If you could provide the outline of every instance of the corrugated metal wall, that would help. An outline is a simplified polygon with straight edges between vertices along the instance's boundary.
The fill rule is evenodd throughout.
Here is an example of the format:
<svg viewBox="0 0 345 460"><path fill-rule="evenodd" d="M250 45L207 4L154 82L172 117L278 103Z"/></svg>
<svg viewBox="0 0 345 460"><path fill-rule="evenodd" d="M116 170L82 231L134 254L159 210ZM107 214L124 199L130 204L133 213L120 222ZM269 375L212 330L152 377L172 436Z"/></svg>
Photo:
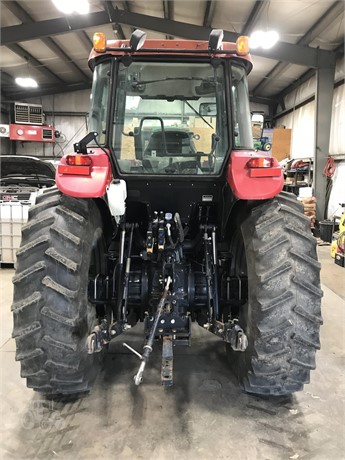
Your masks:
<svg viewBox="0 0 345 460"><path fill-rule="evenodd" d="M292 129L292 139L291 158L300 158L313 157L315 150L315 135L314 131L315 115L315 102L311 101L305 105L292 111L293 112L278 118L278 123ZM345 137L343 133L345 132L345 84L334 89L331 131L330 150L330 155L345 155ZM287 110L292 109L307 100L315 94L316 84L316 78L311 78L294 91L288 94L284 99L285 105ZM344 58L337 61L335 77L335 82L339 81L345 77Z"/></svg>
<svg viewBox="0 0 345 460"><path fill-rule="evenodd" d="M345 177L345 161L343 161L345 153L345 85L342 84L334 89L331 129L330 144L329 154L340 160L336 162L336 172L333 178L333 186L329 201L328 212L328 216L332 217L339 208L339 203L345 203L345 191L344 187ZM278 119L278 123L292 129L292 137L291 158L303 158L314 157L315 147L315 101L311 101L305 105ZM316 78L312 78L288 95L285 99L286 109L292 109L307 100L315 94L316 82ZM337 62L335 77L335 82L341 81L345 76L345 63L344 57Z"/></svg>

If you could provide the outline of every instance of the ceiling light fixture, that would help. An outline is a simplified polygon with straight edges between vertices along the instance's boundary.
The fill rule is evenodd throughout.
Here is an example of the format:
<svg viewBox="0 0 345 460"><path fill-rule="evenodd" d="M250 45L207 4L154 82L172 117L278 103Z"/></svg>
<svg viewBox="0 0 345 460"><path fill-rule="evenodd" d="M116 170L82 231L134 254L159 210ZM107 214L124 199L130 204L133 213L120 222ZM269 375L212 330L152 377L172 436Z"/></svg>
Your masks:
<svg viewBox="0 0 345 460"><path fill-rule="evenodd" d="M89 5L88 0L52 0L57 9L65 14L70 14L74 13L81 14L87 14L89 11Z"/></svg>
<svg viewBox="0 0 345 460"><path fill-rule="evenodd" d="M249 44L251 49L263 48L264 49L269 49L276 45L279 39L279 35L276 31L270 30L272 31L256 31L252 33L250 37Z"/></svg>
<svg viewBox="0 0 345 460"><path fill-rule="evenodd" d="M15 79L15 83L20 86L22 87L29 88L36 88L38 87L38 83L32 78L28 77L26 78L22 77L18 77L16 78Z"/></svg>

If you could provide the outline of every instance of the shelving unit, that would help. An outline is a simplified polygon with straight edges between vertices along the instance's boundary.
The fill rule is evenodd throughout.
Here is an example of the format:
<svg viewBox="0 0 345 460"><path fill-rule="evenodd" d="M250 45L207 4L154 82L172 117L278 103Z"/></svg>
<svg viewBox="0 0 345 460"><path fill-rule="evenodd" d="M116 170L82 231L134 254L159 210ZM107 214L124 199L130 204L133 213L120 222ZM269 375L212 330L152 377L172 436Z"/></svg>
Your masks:
<svg viewBox="0 0 345 460"><path fill-rule="evenodd" d="M284 174L285 175L284 184L284 190L291 192L297 195L299 194L299 188L304 187L311 187L313 180L313 160L310 158L306 159L299 159L293 160L292 164L293 163L300 160L304 164L300 167L288 168Z"/></svg>

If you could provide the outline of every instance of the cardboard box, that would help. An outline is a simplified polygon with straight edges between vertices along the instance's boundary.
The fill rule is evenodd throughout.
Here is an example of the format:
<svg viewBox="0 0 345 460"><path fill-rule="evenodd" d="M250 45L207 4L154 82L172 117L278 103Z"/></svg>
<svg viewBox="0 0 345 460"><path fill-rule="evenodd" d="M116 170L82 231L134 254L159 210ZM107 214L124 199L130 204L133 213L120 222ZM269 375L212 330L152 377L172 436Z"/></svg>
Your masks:
<svg viewBox="0 0 345 460"><path fill-rule="evenodd" d="M280 161L286 158L290 158L291 142L291 129L277 128L273 129L272 152L272 156L276 158L279 162Z"/></svg>

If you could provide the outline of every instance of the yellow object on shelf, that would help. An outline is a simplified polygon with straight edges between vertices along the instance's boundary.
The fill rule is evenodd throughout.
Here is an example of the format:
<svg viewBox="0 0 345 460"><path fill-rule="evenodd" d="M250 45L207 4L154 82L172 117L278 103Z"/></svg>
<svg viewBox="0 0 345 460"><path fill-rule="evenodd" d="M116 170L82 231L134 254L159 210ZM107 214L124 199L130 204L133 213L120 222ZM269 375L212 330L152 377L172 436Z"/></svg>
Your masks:
<svg viewBox="0 0 345 460"><path fill-rule="evenodd" d="M339 233L341 233L345 231L345 214L344 212L341 216L339 224Z"/></svg>
<svg viewBox="0 0 345 460"><path fill-rule="evenodd" d="M331 257L334 258L335 258L335 254L338 252L338 248L339 244L341 247L340 240L340 235L344 235L345 229L345 213L343 213L340 218L339 227L339 231L332 236L335 238L331 243Z"/></svg>
<svg viewBox="0 0 345 460"><path fill-rule="evenodd" d="M332 241L331 246L331 257L334 258L335 258L335 255L337 251L337 241L336 239Z"/></svg>

